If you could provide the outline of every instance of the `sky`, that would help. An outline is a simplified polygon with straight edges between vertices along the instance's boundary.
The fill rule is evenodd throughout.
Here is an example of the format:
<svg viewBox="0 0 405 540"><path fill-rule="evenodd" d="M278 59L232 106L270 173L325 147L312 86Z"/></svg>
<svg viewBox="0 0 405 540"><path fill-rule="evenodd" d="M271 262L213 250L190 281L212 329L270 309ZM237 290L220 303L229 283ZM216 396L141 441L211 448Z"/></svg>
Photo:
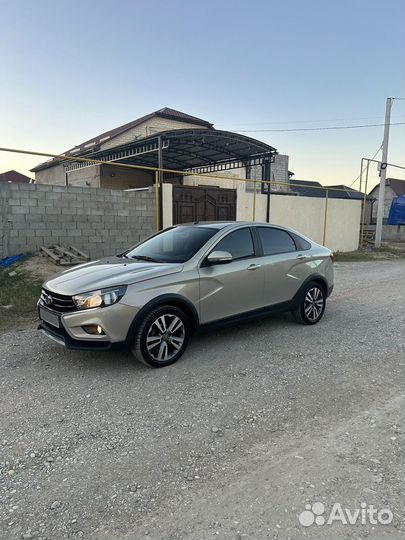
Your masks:
<svg viewBox="0 0 405 540"><path fill-rule="evenodd" d="M0 0L1 31L0 36L0 146L56 153L60 153L98 134L166 106L209 120L219 129L246 131L249 136L265 141L290 158L289 167L298 179L316 180L325 185L340 183L349 185L358 177L361 157L372 157L381 145L384 127L314 131L257 131L384 123L386 97L404 97L405 2L401 0L203 0L156 0L148 3L143 0ZM388 161L405 167L405 130L403 125L391 126ZM0 152L0 173L13 168L25 174L42 159ZM404 100L394 100L391 122L404 122ZM387 175L405 179L404 170L389 168ZM371 186L378 181L377 169L373 166L370 173Z"/></svg>

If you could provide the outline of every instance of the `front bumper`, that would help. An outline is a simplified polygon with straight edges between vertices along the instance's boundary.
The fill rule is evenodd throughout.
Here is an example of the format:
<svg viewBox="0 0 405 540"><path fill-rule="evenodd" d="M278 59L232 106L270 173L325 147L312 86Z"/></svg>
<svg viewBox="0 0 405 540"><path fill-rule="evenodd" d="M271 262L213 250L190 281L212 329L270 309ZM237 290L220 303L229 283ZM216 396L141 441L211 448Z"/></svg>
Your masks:
<svg viewBox="0 0 405 540"><path fill-rule="evenodd" d="M78 350L101 351L109 350L114 347L126 345L126 342L120 343L121 342L111 343L110 341L102 340L80 340L72 339L64 329L54 327L44 322L40 322L38 328L42 333L55 342L69 349Z"/></svg>
<svg viewBox="0 0 405 540"><path fill-rule="evenodd" d="M39 303L38 310L40 321L39 329L48 337L61 345L71 349L82 350L108 350L116 346L120 347L126 343L128 331L137 311L135 308L119 303L104 308L67 312L56 312ZM100 325L105 333L98 335L88 334L83 328L89 325Z"/></svg>

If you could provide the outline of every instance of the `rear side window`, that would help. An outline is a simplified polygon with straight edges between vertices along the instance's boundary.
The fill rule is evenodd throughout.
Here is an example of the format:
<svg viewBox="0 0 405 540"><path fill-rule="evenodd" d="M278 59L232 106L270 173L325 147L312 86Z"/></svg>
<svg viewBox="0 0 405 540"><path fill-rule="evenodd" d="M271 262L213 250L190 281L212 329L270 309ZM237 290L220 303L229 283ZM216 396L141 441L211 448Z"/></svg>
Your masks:
<svg viewBox="0 0 405 540"><path fill-rule="evenodd" d="M306 240L297 234L291 233L292 238L293 237L296 244L298 250L302 251L303 250L308 250L311 248L311 244Z"/></svg>
<svg viewBox="0 0 405 540"><path fill-rule="evenodd" d="M285 231L279 229L267 227L258 227L257 231L262 244L263 250L264 255L268 255L291 252L296 251L296 246L294 241L292 237Z"/></svg>
<svg viewBox="0 0 405 540"><path fill-rule="evenodd" d="M248 228L244 228L230 233L217 244L214 249L216 251L224 251L228 252L232 255L233 259L238 259L253 256L254 254L254 249L253 242L250 230Z"/></svg>

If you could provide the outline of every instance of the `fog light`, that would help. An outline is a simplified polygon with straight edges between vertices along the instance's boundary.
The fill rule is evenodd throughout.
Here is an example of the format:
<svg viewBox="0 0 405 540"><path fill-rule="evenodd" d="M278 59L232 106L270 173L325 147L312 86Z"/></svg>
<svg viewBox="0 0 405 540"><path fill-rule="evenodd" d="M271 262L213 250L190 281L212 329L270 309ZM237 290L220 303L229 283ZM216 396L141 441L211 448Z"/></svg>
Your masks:
<svg viewBox="0 0 405 540"><path fill-rule="evenodd" d="M100 325L87 325L82 327L86 333L94 335L105 335L105 333L103 329Z"/></svg>

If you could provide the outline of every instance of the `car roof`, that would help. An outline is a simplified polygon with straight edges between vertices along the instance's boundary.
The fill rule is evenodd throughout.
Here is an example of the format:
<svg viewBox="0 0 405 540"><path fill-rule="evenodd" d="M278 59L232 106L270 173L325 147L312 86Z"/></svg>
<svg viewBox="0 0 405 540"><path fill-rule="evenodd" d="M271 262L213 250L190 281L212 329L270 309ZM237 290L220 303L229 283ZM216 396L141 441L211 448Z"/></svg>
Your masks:
<svg viewBox="0 0 405 540"><path fill-rule="evenodd" d="M176 226L182 226L204 228L213 228L220 229L224 228L228 226L234 225L238 223L243 223L241 222L230 221L226 222L204 221L198 221L194 222L183 223L175 225Z"/></svg>
<svg viewBox="0 0 405 540"><path fill-rule="evenodd" d="M250 221L223 221L219 222L213 221L198 221L196 222L192 222L179 224L175 226L190 226L202 228L214 228L220 230L226 228L230 228L237 227L242 225L249 226L270 226L286 230L288 230L287 228L276 224L262 222Z"/></svg>

